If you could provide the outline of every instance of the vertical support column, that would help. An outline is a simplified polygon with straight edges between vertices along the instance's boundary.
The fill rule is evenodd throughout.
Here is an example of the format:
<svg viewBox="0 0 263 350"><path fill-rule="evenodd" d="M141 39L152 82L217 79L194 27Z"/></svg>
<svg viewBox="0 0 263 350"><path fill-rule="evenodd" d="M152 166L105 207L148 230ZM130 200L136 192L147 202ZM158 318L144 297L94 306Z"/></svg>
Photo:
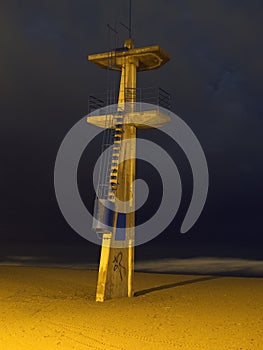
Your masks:
<svg viewBox="0 0 263 350"><path fill-rule="evenodd" d="M134 293L133 287L134 269L134 253L135 223L135 188L134 184L135 178L136 154L136 127L132 125L125 125L125 137L128 141L127 144L127 151L129 160L127 161L126 186L126 197L129 202L129 212L126 216L126 230L128 245L128 297L132 297ZM130 104L130 109L133 110L133 105L136 101L136 87L137 69L138 63L136 58L132 57L127 57L127 62L126 66L127 72L127 77L126 88L129 92L128 101Z"/></svg>
<svg viewBox="0 0 263 350"><path fill-rule="evenodd" d="M128 154L129 160L127 160L126 171L126 194L129 205L129 212L126 216L126 237L128 244L128 296L131 297L133 296L133 286L134 264L134 254L135 218L135 188L134 184L135 178L136 152L136 127L127 124L126 129L126 137L130 140L126 143Z"/></svg>
<svg viewBox="0 0 263 350"><path fill-rule="evenodd" d="M136 126L123 123L123 127L122 142L119 160L120 164L118 170L118 184L116 196L120 201L124 201L128 210L125 216L125 237L123 241L118 241L119 248L113 247L113 243L116 238L116 227L120 217L122 217L123 213L118 213L118 208L117 204L114 223L115 228L112 233L102 235L103 236L100 265L97 289L96 300L101 301L118 297L133 297L134 251L135 201L135 189L133 185L135 180L136 144ZM129 56L124 58L122 69L119 92L119 98L118 100L119 110L122 111L126 108L126 102L131 103L129 106L133 110L132 102L136 102L136 84L137 62L134 57ZM128 38L124 45L130 48L134 47L133 40ZM130 89L131 93L127 100L126 91Z"/></svg>
<svg viewBox="0 0 263 350"><path fill-rule="evenodd" d="M101 253L98 277L97 286L96 297L96 301L103 302L105 298L106 285L107 281L107 276L109 261L110 251L110 247L112 235L111 233L104 233L102 239Z"/></svg>

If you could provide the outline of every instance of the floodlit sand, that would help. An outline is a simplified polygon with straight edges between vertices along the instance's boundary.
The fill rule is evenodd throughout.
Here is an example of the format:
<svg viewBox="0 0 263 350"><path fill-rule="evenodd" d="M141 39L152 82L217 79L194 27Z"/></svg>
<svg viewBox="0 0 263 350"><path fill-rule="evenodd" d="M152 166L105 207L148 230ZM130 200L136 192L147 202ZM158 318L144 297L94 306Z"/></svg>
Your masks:
<svg viewBox="0 0 263 350"><path fill-rule="evenodd" d="M180 275L168 275L135 273L135 285L136 297L108 301L104 303L96 303L94 299L97 273L93 271L62 269L63 268L11 267L0 266L0 350L23 349L29 350L48 349L90 349L99 350L130 349L135 350L152 349L185 349L234 350L263 349L263 279Z"/></svg>

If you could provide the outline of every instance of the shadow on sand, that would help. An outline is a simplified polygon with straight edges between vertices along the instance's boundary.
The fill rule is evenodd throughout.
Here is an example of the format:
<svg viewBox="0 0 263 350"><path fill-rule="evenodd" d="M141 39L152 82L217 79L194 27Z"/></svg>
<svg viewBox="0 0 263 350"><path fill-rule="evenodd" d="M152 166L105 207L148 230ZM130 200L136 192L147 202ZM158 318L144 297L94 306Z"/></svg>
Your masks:
<svg viewBox="0 0 263 350"><path fill-rule="evenodd" d="M158 291L171 288L182 286L190 284L202 282L217 279L221 277L219 276L208 276L204 277L196 278L184 281L172 283L164 285L154 287L150 288L135 292L134 295L134 297L136 297L150 293L156 291Z"/></svg>

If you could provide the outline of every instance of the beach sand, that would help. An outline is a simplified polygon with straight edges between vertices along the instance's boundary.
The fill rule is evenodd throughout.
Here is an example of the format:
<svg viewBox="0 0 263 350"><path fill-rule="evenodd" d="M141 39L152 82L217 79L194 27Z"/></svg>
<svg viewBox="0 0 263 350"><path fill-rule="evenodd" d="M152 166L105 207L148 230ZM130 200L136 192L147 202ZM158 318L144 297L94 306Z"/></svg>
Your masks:
<svg viewBox="0 0 263 350"><path fill-rule="evenodd" d="M60 268L0 266L0 350L76 349L113 350L175 349L234 350L263 349L263 278L224 277L135 273L135 297L111 300L103 303L95 303L95 292L97 271L73 270Z"/></svg>

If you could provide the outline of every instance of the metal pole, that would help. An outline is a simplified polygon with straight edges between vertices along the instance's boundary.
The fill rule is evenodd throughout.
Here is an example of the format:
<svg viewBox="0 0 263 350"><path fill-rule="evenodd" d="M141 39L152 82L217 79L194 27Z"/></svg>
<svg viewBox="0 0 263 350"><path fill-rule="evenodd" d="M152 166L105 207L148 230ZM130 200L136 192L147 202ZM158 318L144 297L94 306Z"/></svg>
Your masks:
<svg viewBox="0 0 263 350"><path fill-rule="evenodd" d="M129 37L131 40L132 36L132 0L130 0L129 5Z"/></svg>

